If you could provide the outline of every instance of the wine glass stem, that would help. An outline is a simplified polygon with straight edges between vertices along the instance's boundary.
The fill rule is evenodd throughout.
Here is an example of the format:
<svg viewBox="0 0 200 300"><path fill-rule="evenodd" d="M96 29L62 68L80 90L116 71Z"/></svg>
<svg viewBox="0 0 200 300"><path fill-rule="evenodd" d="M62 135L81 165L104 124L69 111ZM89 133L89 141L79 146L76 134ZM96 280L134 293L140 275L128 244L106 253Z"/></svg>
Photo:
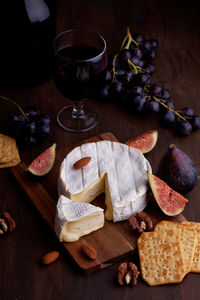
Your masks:
<svg viewBox="0 0 200 300"><path fill-rule="evenodd" d="M80 102L76 102L73 104L72 117L73 119L78 118L83 118L84 114L83 104L82 101L78 101Z"/></svg>

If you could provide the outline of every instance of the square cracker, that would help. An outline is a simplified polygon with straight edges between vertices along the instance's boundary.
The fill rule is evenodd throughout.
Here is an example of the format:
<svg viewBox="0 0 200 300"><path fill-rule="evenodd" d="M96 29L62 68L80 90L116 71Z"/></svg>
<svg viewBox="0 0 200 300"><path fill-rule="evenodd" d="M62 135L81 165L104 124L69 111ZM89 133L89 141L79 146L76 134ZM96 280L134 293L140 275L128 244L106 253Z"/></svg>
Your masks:
<svg viewBox="0 0 200 300"><path fill-rule="evenodd" d="M1 134L0 135L0 168L2 168L11 167L16 165L20 162L20 158L18 148L16 144L16 140L14 138Z"/></svg>
<svg viewBox="0 0 200 300"><path fill-rule="evenodd" d="M188 225L189 227L189 225L194 227L196 229L200 229L200 223L198 222L193 222L185 221L180 224Z"/></svg>
<svg viewBox="0 0 200 300"><path fill-rule="evenodd" d="M138 247L140 260L141 272L143 278L150 286L154 286L162 284L175 283L181 282L185 274L185 267L182 253L182 249L179 235L175 231L171 230L166 230L162 232L145 232L139 237L138 242Z"/></svg>
<svg viewBox="0 0 200 300"><path fill-rule="evenodd" d="M180 223L168 221L161 221L161 222L157 224L154 230L156 231L160 231L161 232L165 230L173 230L178 234L180 235L180 239L182 246L183 253L183 257L185 264L186 273L189 273L191 269L194 254L197 240L197 235L196 231L193 227Z"/></svg>
<svg viewBox="0 0 200 300"><path fill-rule="evenodd" d="M2 156L0 160L0 163L6 163L10 162L15 159L17 155L16 148L17 148L15 139L11 137L7 136L4 137L7 139L5 155Z"/></svg>
<svg viewBox="0 0 200 300"><path fill-rule="evenodd" d="M194 253L193 260L191 267L191 272L200 273L200 223L196 222L185 222L181 223L189 226L191 226L196 229L197 235L197 241Z"/></svg>
<svg viewBox="0 0 200 300"><path fill-rule="evenodd" d="M2 158L5 157L6 153L6 149L8 138L8 137L2 134L0 134L0 162Z"/></svg>

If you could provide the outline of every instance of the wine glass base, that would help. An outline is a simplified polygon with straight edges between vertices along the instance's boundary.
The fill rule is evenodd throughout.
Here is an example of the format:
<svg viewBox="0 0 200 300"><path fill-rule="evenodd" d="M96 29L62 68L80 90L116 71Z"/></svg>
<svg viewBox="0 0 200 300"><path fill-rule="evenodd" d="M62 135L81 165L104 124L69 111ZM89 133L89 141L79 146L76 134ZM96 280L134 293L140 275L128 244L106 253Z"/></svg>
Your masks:
<svg viewBox="0 0 200 300"><path fill-rule="evenodd" d="M72 132L85 132L90 130L96 126L98 122L98 115L96 112L84 107L83 114L75 116L73 113L74 106L72 105L71 105L63 107L58 113L57 116L57 120L60 126L66 130Z"/></svg>

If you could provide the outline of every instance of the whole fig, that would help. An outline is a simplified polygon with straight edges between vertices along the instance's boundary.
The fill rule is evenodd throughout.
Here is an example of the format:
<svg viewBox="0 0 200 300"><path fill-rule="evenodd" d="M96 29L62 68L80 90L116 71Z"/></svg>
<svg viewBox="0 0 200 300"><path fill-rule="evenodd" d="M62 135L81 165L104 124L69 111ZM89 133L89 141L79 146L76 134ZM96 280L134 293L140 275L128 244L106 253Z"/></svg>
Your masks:
<svg viewBox="0 0 200 300"><path fill-rule="evenodd" d="M173 145L170 145L167 151L164 155L161 161L159 166L157 175L171 187L171 188L180 193L183 194L190 192L193 188L196 183L197 179L197 172L195 167L191 159L182 151L172 144Z"/></svg>

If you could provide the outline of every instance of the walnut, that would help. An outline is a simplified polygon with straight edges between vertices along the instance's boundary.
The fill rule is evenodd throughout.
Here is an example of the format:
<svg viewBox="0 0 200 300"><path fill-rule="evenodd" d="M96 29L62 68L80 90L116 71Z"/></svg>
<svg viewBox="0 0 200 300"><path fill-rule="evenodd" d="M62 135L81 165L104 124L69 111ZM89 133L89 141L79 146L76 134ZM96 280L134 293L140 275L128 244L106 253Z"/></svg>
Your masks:
<svg viewBox="0 0 200 300"><path fill-rule="evenodd" d="M136 215L136 217L138 221L138 222L142 228L142 224L145 224L145 226L144 230L149 231L153 230L153 223L149 215L146 213L142 211L143 212L138 212Z"/></svg>
<svg viewBox="0 0 200 300"><path fill-rule="evenodd" d="M4 212L4 214L3 214L7 221L9 225L9 232L11 232L16 228L16 224L14 219L12 218L8 212Z"/></svg>
<svg viewBox="0 0 200 300"><path fill-rule="evenodd" d="M134 231L138 231L136 232L141 233L145 231L149 231L153 230L153 223L149 215L144 212L139 212L135 215L137 216L131 216L128 220L128 221L130 228Z"/></svg>
<svg viewBox="0 0 200 300"><path fill-rule="evenodd" d="M128 220L129 225L131 229L131 230L136 231L139 233L142 233L144 231L140 226L138 222L138 221L135 216L131 216Z"/></svg>
<svg viewBox="0 0 200 300"><path fill-rule="evenodd" d="M3 213L3 215L0 219L0 234L2 235L8 232L12 232L15 228L16 226L15 222L12 218L8 212L4 212L6 213Z"/></svg>
<svg viewBox="0 0 200 300"><path fill-rule="evenodd" d="M128 271L132 274L131 285L136 285L137 283L137 279L140 273L137 268L137 266L133 263L129 262L129 270L131 271Z"/></svg>
<svg viewBox="0 0 200 300"><path fill-rule="evenodd" d="M0 234L3 234L7 232L8 230L8 226L6 220L2 218L0 218Z"/></svg>
<svg viewBox="0 0 200 300"><path fill-rule="evenodd" d="M118 268L118 282L122 287L124 284L124 280L127 273L127 263L125 262L123 263L121 263Z"/></svg>
<svg viewBox="0 0 200 300"><path fill-rule="evenodd" d="M137 267L134 263L128 262L122 262L118 268L118 282L121 286L128 285L136 285L137 283L137 279L140 273L137 268Z"/></svg>

